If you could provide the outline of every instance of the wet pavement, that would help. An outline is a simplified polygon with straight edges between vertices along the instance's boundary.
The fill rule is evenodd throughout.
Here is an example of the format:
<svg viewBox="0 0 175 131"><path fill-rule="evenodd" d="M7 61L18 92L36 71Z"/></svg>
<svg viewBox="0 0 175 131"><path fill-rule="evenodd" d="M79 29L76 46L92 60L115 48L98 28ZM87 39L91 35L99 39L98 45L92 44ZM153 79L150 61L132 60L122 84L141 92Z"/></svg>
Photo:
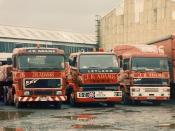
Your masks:
<svg viewBox="0 0 175 131"><path fill-rule="evenodd" d="M87 105L83 107L71 107L68 105L63 105L61 110L59 109L54 109L51 107L31 107L23 109L17 109L11 106L5 106L2 104L0 104L0 131L48 131L69 130L73 131L80 130L104 130L109 131L113 130L118 131L175 131L175 103L165 103L160 106L154 106L150 104L143 104L139 106L135 106L117 105L113 108L107 107L103 105Z"/></svg>

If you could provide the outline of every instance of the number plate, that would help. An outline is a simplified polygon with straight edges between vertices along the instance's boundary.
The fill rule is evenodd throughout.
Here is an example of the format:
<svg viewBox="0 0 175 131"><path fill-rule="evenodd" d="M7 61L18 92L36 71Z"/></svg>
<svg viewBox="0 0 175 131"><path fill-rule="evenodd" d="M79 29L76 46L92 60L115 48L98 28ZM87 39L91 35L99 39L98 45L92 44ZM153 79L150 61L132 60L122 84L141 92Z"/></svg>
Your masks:
<svg viewBox="0 0 175 131"><path fill-rule="evenodd" d="M154 96L149 96L148 99L149 99L153 100L157 98Z"/></svg>
<svg viewBox="0 0 175 131"><path fill-rule="evenodd" d="M104 92L100 91L99 92L95 92L95 97L100 98L106 97L106 93L105 95Z"/></svg>
<svg viewBox="0 0 175 131"><path fill-rule="evenodd" d="M40 101L47 101L47 97L42 97L41 96Z"/></svg>

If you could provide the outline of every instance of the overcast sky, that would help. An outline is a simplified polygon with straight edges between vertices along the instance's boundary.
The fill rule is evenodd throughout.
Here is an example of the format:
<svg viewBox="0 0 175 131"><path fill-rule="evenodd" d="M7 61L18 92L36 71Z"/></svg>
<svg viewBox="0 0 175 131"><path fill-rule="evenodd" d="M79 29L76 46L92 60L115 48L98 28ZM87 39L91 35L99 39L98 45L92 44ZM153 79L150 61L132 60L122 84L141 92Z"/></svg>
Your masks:
<svg viewBox="0 0 175 131"><path fill-rule="evenodd" d="M0 24L3 25L10 25L28 27L56 30L85 33L90 34L94 34L95 30L95 16L96 14L103 15L110 11L118 5L121 1L122 0L0 0Z"/></svg>

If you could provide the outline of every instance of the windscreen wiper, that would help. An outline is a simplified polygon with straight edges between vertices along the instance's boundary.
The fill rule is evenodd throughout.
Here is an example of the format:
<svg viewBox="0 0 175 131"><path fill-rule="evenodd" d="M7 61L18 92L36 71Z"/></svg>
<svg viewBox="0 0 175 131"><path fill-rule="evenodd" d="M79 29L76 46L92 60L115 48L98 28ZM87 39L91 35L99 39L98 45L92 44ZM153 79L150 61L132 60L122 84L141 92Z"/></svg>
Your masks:
<svg viewBox="0 0 175 131"><path fill-rule="evenodd" d="M96 66L90 66L92 67L87 67L90 68L100 68Z"/></svg>

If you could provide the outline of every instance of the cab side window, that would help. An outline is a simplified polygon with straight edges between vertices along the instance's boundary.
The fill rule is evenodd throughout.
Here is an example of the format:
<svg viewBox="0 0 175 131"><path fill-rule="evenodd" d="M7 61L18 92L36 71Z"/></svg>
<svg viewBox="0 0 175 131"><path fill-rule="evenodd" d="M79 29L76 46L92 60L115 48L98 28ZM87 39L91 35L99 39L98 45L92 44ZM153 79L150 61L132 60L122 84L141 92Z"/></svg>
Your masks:
<svg viewBox="0 0 175 131"><path fill-rule="evenodd" d="M120 68L124 67L123 66L123 60L122 56L119 56L118 58L119 62L118 60Z"/></svg>
<svg viewBox="0 0 175 131"><path fill-rule="evenodd" d="M77 67L77 57L75 56L70 58L69 57L69 62L70 66L75 67Z"/></svg>
<svg viewBox="0 0 175 131"><path fill-rule="evenodd" d="M15 56L12 58L13 60L12 64L15 69L17 66L16 62L17 63L16 59L17 60L16 56Z"/></svg>
<svg viewBox="0 0 175 131"><path fill-rule="evenodd" d="M123 62L123 70L129 70L130 68L130 59L124 59Z"/></svg>

